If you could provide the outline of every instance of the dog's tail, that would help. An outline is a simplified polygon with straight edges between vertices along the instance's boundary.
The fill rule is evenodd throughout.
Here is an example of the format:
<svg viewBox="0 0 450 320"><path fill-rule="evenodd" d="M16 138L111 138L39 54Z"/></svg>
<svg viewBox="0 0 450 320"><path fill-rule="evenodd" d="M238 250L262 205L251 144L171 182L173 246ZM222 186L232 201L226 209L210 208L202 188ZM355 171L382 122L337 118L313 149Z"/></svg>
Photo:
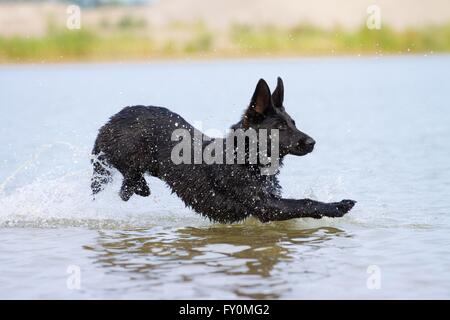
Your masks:
<svg viewBox="0 0 450 320"><path fill-rule="evenodd" d="M93 196L103 190L106 184L112 181L112 176L110 166L103 155L99 154L94 154L91 160L93 167L93 174L91 180L91 188Z"/></svg>

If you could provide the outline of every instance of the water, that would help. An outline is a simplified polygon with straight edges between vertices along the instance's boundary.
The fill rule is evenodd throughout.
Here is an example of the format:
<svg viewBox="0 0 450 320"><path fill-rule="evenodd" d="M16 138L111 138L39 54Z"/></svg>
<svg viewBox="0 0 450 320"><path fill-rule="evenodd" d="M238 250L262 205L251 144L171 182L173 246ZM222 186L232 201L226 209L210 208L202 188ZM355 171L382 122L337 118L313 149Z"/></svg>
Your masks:
<svg viewBox="0 0 450 320"><path fill-rule="evenodd" d="M450 146L449 80L450 56L423 57L331 58L279 60L73 65L0 66L0 109L2 116L0 134L0 298L380 298L450 298ZM315 152L304 157L287 157L280 179L286 197L312 197L326 202L348 198L358 200L357 206L343 219L303 219L263 225L254 219L235 225L213 224L190 211L158 180L147 177L153 193L149 198L134 197L126 204L117 195L120 184L119 178L92 203L89 188L90 171L89 154L98 128L113 114L126 105L147 104L167 106L204 130L213 129L224 130L238 120L260 76L266 78L273 89L279 74L285 81L285 106L300 127L317 141Z"/></svg>

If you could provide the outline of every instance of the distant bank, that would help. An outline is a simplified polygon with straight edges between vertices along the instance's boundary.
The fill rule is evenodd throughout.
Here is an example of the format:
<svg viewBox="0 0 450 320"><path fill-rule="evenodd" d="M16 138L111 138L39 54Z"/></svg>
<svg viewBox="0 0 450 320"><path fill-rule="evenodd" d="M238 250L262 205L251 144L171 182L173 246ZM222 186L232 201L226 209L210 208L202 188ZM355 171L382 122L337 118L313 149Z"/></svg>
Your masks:
<svg viewBox="0 0 450 320"><path fill-rule="evenodd" d="M242 57L358 54L365 55L423 53L428 54L450 52L450 0L400 0L396 1L382 0L376 1L380 12L380 29L370 29L366 27L367 9L373 1L351 0L336 6L336 2L331 0L306 1L302 0L243 0L160 0L151 5L141 6L82 8L80 18L80 29L67 29L67 20L70 15L67 11L67 4L0 3L0 63L76 61L89 61L141 59Z"/></svg>

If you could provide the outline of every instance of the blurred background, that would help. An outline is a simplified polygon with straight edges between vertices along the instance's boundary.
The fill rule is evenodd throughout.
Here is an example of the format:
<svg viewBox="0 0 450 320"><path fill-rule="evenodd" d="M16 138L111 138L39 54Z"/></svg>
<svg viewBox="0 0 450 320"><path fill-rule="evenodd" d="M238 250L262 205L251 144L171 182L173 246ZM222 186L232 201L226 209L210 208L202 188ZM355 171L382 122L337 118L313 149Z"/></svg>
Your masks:
<svg viewBox="0 0 450 320"><path fill-rule="evenodd" d="M276 0L88 0L18 1L0 0L0 63L77 61L107 61L131 59L142 60L169 58L259 57L288 56L334 55L432 54L450 51L450 1L446 0L376 0L350 0L338 3L334 0ZM369 27L370 21L378 14L380 19L377 27ZM78 5L79 11L75 10L71 5Z"/></svg>

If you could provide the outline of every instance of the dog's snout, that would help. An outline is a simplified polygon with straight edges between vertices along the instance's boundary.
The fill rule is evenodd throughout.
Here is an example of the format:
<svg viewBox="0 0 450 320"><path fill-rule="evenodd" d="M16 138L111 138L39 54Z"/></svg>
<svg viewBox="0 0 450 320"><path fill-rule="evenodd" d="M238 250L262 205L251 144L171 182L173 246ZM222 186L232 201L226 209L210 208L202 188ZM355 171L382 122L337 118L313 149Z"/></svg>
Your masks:
<svg viewBox="0 0 450 320"><path fill-rule="evenodd" d="M305 145L311 147L313 147L315 144L315 140L309 137L305 140Z"/></svg>

